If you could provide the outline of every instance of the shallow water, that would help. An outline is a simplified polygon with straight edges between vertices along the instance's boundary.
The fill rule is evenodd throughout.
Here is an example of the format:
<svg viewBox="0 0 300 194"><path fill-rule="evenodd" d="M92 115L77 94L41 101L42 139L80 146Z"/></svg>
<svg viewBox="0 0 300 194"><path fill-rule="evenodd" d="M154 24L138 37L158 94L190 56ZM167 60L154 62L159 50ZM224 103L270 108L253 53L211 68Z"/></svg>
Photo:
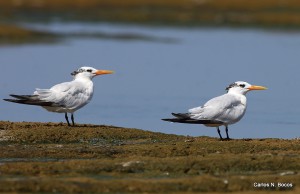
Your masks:
<svg viewBox="0 0 300 194"><path fill-rule="evenodd" d="M299 67L300 55L300 32L268 31L250 29L206 28L179 28L149 27L101 23L97 24L67 24L54 23L46 25L35 25L30 27L49 30L60 33L101 33L118 35L107 38L71 37L57 44L42 44L0 47L0 60L2 71L0 82L1 89L0 94L1 98L7 98L9 94L31 94L35 88L48 88L55 84L72 79L69 73L83 65L97 68L114 70L115 74L94 78L95 92L92 102L75 114L75 121L82 123L105 124L126 127L131 127L154 131L195 136L218 136L215 128L207 128L203 126L195 125L174 124L161 121L160 119L170 117L170 112L184 112L193 107L201 105L211 98L224 93L226 86L235 81L242 80L253 84L266 86L270 89L263 91L255 91L247 93L248 101L248 107L245 117L237 124L230 126L229 131L232 138L295 138L300 136L300 108L300 86ZM15 104L1 101L2 112L0 120L21 121L65 122L62 114L50 113L38 107ZM116 38L126 34L136 38Z"/></svg>

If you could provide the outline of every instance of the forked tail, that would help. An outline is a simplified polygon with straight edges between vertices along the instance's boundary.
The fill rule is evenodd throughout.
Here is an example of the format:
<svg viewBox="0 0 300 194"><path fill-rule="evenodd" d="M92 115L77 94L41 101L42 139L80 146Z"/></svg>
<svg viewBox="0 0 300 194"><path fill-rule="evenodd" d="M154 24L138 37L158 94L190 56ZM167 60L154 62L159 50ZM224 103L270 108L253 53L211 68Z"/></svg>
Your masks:
<svg viewBox="0 0 300 194"><path fill-rule="evenodd" d="M60 107L62 107L63 106L56 103L47 101L40 100L38 97L38 95L16 95L12 94L9 96L16 98L14 99L2 99L9 102L13 102L15 103L31 105L42 106Z"/></svg>
<svg viewBox="0 0 300 194"><path fill-rule="evenodd" d="M172 115L176 117L172 118L168 118L164 119L161 120L171 122L177 123L181 123L194 124L203 124L207 125L212 124L222 125L223 123L224 122L213 120L202 119L200 120L191 118L190 115L190 113L172 113Z"/></svg>

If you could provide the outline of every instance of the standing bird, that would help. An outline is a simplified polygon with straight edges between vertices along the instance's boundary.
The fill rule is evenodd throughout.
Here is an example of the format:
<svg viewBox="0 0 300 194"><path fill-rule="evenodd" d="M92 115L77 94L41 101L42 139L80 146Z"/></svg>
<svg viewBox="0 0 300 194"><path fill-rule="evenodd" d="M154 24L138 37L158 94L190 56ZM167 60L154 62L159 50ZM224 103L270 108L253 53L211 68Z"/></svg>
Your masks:
<svg viewBox="0 0 300 194"><path fill-rule="evenodd" d="M237 122L243 117L246 111L247 105L246 93L251 90L266 90L267 88L262 86L250 85L249 83L242 81L238 81L229 85L226 89L227 93L223 95L213 98L207 102L202 106L196 107L188 110L188 113L171 113L175 118L165 119L161 120L172 122L182 123L197 124L202 124L208 127L217 127L217 131L221 140L223 139L220 132L219 126L224 125L227 137L227 139L230 139L228 133L228 126Z"/></svg>
<svg viewBox="0 0 300 194"><path fill-rule="evenodd" d="M92 79L96 76L104 74L112 74L114 71L104 70L98 70L94 68L90 67L82 67L77 70L71 73L74 79L70 82L66 82L55 85L49 89L39 89L37 88L33 95L17 95L11 94L10 96L16 99L3 99L6 101L23 104L40 106L51 112L65 113L65 118L69 126L71 126L68 117L67 113L71 113L71 118L73 127L75 125L74 118L74 112L87 104L91 101L93 95L94 89Z"/></svg>

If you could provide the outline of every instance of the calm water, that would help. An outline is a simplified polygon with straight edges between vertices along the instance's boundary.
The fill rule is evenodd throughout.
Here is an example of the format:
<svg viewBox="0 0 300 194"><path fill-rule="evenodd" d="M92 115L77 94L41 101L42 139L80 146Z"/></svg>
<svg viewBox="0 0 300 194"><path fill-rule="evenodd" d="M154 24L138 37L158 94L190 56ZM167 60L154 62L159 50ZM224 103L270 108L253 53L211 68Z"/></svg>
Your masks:
<svg viewBox="0 0 300 194"><path fill-rule="evenodd" d="M255 91L247 93L248 101L248 109L244 118L236 124L229 127L231 138L295 138L300 137L300 33L263 31L259 30L183 28L142 27L138 26L103 24L63 24L55 23L47 25L37 25L33 27L64 33L74 32L87 33L96 32L116 35L129 34L147 38L126 39L118 38L69 38L57 44L46 44L0 47L0 62L2 71L0 80L1 92L1 98L7 98L10 93L25 94L31 94L35 88L48 88L55 84L72 79L70 73L79 67L85 65L97 68L113 70L117 73L94 78L95 92L92 102L75 114L75 120L79 123L103 124L127 127L131 127L154 131L195 136L218 136L215 128L209 128L199 125L174 124L161 121L160 119L169 117L171 112L184 112L188 109L202 104L211 98L224 93L227 85L235 81L242 80L254 84L267 86L270 90L262 91ZM63 114L51 113L39 107L21 105L0 101L2 112L0 120L20 121L65 122Z"/></svg>

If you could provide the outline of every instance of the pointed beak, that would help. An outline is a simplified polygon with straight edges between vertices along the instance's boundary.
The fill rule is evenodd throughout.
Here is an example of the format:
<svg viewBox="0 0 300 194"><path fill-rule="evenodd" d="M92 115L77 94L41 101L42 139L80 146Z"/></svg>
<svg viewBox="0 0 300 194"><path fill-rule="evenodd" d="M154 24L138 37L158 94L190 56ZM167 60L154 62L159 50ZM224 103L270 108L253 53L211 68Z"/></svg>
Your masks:
<svg viewBox="0 0 300 194"><path fill-rule="evenodd" d="M247 89L252 90L266 90L267 88L263 86L251 85L253 86L251 86Z"/></svg>
<svg viewBox="0 0 300 194"><path fill-rule="evenodd" d="M97 75L110 74L114 73L114 71L106 70L98 70L94 73Z"/></svg>

